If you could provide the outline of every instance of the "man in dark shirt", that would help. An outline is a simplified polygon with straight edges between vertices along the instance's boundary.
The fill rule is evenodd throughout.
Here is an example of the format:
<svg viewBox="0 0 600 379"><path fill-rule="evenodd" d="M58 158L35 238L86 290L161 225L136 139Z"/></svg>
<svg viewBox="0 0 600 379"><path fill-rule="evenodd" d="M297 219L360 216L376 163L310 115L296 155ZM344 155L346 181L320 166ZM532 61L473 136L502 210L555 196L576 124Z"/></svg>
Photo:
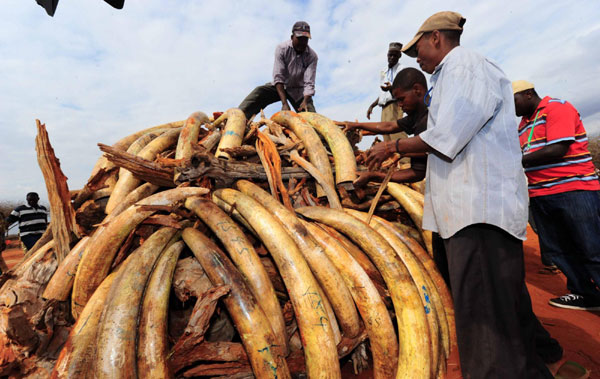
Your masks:
<svg viewBox="0 0 600 379"><path fill-rule="evenodd" d="M402 132L417 135L426 130L428 111L424 98L427 92L427 84L426 79L422 72L414 68L405 68L399 72L393 82L391 92L397 104L407 115L403 118L395 121L375 122L342 122L338 124L346 126L346 130L362 129L377 134L388 134ZM411 157L411 168L400 170L392 174L391 181L404 183L422 181L425 176L427 161L426 154ZM369 171L359 172L359 178L353 183L357 186L364 186L370 181L383 181L386 174L380 171ZM382 147L394 153L396 141L381 142Z"/></svg>
<svg viewBox="0 0 600 379"><path fill-rule="evenodd" d="M6 220L8 226L18 221L19 225L19 232L20 238L27 250L31 249L42 235L46 229L47 225L48 211L44 206L38 204L39 198L38 194L34 192L27 193L26 199L28 204L19 206L12 211Z"/></svg>
<svg viewBox="0 0 600 379"><path fill-rule="evenodd" d="M288 100L296 111L304 111L315 112L312 98L315 92L315 81L318 56L308 45L308 41L311 36L310 27L305 21L298 21L293 25L291 39L283 42L276 47L273 71L273 81L264 85L256 87L242 102L239 106L249 120L267 106L278 101L282 103L282 110L290 110Z"/></svg>

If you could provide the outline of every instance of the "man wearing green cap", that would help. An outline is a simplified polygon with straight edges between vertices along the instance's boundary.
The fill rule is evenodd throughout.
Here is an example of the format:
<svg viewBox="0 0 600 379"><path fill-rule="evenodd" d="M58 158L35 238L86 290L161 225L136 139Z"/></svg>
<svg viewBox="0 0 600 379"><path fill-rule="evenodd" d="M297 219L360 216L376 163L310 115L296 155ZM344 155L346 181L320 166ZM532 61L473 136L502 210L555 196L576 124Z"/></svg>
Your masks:
<svg viewBox="0 0 600 379"><path fill-rule="evenodd" d="M459 353L464 378L552 378L551 374L535 351L534 334L539 324L532 310L529 294L525 285L522 242L526 237L528 205L526 181L521 164L521 155L515 122L511 83L499 67L484 57L460 46L460 38L466 19L456 12L439 12L427 19L414 37L403 49L404 54L416 58L422 70L431 74L431 87L424 99L429 108L427 130L417 136L397 141L396 149L400 154L428 152L423 228L436 232L444 239L455 311ZM383 142L373 147L367 154L367 163L378 164L391 154Z"/></svg>
<svg viewBox="0 0 600 379"><path fill-rule="evenodd" d="M560 308L584 310L600 310L600 185L588 146L588 138L578 111L569 102L549 97L540 98L531 82L521 80L513 82L513 87L516 115L522 117L518 130L523 157L522 161L528 180L531 213L537 227L542 258L556 265L567 278L568 294L549 300L549 304Z"/></svg>

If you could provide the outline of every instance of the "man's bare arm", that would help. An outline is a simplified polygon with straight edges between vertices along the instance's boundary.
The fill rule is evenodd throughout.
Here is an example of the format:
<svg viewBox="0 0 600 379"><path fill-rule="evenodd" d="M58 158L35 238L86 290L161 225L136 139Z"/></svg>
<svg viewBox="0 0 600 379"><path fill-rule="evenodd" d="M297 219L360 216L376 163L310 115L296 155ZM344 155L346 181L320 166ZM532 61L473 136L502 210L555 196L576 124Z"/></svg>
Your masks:
<svg viewBox="0 0 600 379"><path fill-rule="evenodd" d="M356 129L361 129L377 134L388 134L397 132L402 131L398 126L397 121L377 122L355 122L345 121L341 122L337 121L335 123L340 126L344 126L346 131L350 131Z"/></svg>
<svg viewBox="0 0 600 379"><path fill-rule="evenodd" d="M282 104L282 110L290 110L289 104L288 104L287 100L287 96L285 92L284 85L283 83L276 83L275 86L281 102Z"/></svg>
<svg viewBox="0 0 600 379"><path fill-rule="evenodd" d="M574 141L563 141L549 145L529 154L523 155L522 162L523 167L529 167L558 160L563 157L567 152L570 145Z"/></svg>

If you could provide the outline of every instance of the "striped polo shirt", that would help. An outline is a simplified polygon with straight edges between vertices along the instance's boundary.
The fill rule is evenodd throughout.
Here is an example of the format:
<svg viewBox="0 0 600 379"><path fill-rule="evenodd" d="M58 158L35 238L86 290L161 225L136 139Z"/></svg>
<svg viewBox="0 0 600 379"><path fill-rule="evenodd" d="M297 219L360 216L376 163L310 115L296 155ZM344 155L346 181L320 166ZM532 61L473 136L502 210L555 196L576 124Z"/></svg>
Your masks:
<svg viewBox="0 0 600 379"><path fill-rule="evenodd" d="M528 179L529 193L531 197L548 195L578 190L600 190L600 186L588 147L588 139L578 111L568 102L548 97L543 99L530 117L523 117L519 126L519 136L521 148L524 155L534 152L548 145L564 141L572 141L565 156L555 161L524 169Z"/></svg>
<svg viewBox="0 0 600 379"><path fill-rule="evenodd" d="M22 237L27 235L42 234L46 229L47 225L48 211L44 206L40 205L36 208L31 207L27 205L21 205L14 209L11 213L8 219L10 223L18 221L19 225L19 235Z"/></svg>

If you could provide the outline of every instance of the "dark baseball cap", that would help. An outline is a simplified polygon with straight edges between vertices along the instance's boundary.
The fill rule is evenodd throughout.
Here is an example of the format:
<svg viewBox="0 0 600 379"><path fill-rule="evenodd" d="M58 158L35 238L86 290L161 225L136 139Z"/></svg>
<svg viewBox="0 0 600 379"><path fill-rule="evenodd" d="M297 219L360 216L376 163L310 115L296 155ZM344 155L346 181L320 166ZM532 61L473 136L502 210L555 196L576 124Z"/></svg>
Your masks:
<svg viewBox="0 0 600 379"><path fill-rule="evenodd" d="M304 21L297 21L293 26L292 30L292 34L297 37L306 37L311 38L310 29L310 27L308 23Z"/></svg>

